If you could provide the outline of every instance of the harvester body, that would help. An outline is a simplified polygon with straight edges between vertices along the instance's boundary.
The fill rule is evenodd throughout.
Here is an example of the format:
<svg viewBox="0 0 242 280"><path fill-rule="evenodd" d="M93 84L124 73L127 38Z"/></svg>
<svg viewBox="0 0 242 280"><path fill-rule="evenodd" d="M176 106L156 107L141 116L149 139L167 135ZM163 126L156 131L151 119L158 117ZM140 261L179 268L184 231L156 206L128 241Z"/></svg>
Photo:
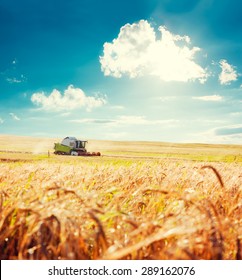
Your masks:
<svg viewBox="0 0 242 280"><path fill-rule="evenodd" d="M54 146L54 153L60 155L65 155L84 156L98 156L102 155L98 152L97 153L93 152L94 153L87 152L86 147L85 149L87 141L81 140L79 140L74 137L65 137L62 141L61 143L55 143Z"/></svg>

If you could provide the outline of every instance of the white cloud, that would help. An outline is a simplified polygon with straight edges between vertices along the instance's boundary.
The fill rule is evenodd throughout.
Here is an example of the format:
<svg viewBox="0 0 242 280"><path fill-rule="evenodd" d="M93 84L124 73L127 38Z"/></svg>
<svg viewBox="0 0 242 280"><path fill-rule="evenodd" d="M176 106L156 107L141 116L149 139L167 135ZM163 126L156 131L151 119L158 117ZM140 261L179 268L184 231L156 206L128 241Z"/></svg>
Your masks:
<svg viewBox="0 0 242 280"><path fill-rule="evenodd" d="M0 119L0 124L3 124L4 122L4 121L1 117Z"/></svg>
<svg viewBox="0 0 242 280"><path fill-rule="evenodd" d="M242 124L231 124L225 126L215 127L206 131L199 133L195 135L196 134L192 135L198 138L201 143L228 144L241 144L242 140Z"/></svg>
<svg viewBox="0 0 242 280"><path fill-rule="evenodd" d="M207 131L191 135L190 140L193 139L192 142L206 143L213 144L241 144L242 140L242 134L224 135L216 135L214 129L212 129ZM188 142L190 141L185 141Z"/></svg>
<svg viewBox="0 0 242 280"><path fill-rule="evenodd" d="M26 81L28 79L23 75L21 74L19 78L15 77L10 77L6 78L6 80L7 82L12 84L17 83L21 83Z"/></svg>
<svg viewBox="0 0 242 280"><path fill-rule="evenodd" d="M114 119L92 119L90 118L70 120L69 122L78 123L84 123L91 124L89 123L103 124L111 126L124 125L155 125L159 124L170 125L176 125L181 121L173 119L161 120L150 120L148 119L144 116L128 115L120 116Z"/></svg>
<svg viewBox="0 0 242 280"><path fill-rule="evenodd" d="M242 112L233 112L229 114L232 115L230 116L237 117L242 115Z"/></svg>
<svg viewBox="0 0 242 280"><path fill-rule="evenodd" d="M147 124L151 122L145 118L147 117L143 116L134 116L136 115L132 116L133 115L129 116L121 116L116 120L115 121L116 124L133 124L131 125Z"/></svg>
<svg viewBox="0 0 242 280"><path fill-rule="evenodd" d="M122 116L119 116L115 121L116 124L123 124L140 125L150 125L165 124L167 125L172 124L176 124L180 122L179 120L171 119L165 119L167 120L161 119L156 119L150 120L148 119L144 116L135 116L126 115Z"/></svg>
<svg viewBox="0 0 242 280"><path fill-rule="evenodd" d="M76 123L91 124L89 123L94 124L107 124L112 123L115 121L111 119L100 119L88 118L84 118L82 119L78 119L68 120L68 122Z"/></svg>
<svg viewBox="0 0 242 280"><path fill-rule="evenodd" d="M21 119L18 117L13 113L9 113L9 114L12 118L14 120L19 121Z"/></svg>
<svg viewBox="0 0 242 280"><path fill-rule="evenodd" d="M193 99L195 99L205 101L214 101L214 102L223 100L223 97L219 95L210 95L212 96L207 96L193 97Z"/></svg>
<svg viewBox="0 0 242 280"><path fill-rule="evenodd" d="M221 85L227 85L231 84L232 81L236 81L238 77L238 75L235 69L234 70L234 66L230 65L226 60L220 60L220 62L219 63L222 70L219 76L219 80Z"/></svg>
<svg viewBox="0 0 242 280"><path fill-rule="evenodd" d="M55 89L51 92L48 97L44 92L39 92L35 93L31 96L31 100L35 105L40 106L41 109L53 111L72 110L81 108L85 107L87 111L91 111L94 108L102 106L107 103L106 96L87 96L82 89L78 88L74 88L73 85L69 85L67 89L66 89L62 95L61 92Z"/></svg>
<svg viewBox="0 0 242 280"><path fill-rule="evenodd" d="M132 78L147 75L157 76L164 81L179 81L184 82L198 80L202 83L206 81L208 74L206 70L194 61L194 57L197 52L200 51L200 48L190 46L190 38L187 36L174 35L163 26L158 27L161 34L161 39L157 38L154 29L148 21L142 20L137 23L124 25L120 30L119 36L110 43L106 42L104 45L103 56L100 57L101 68L106 76L112 76L118 78L127 75Z"/></svg>
<svg viewBox="0 0 242 280"><path fill-rule="evenodd" d="M11 78L7 78L6 81L9 83L20 83L23 81L19 79L18 79L15 77Z"/></svg>
<svg viewBox="0 0 242 280"><path fill-rule="evenodd" d="M65 113L61 113L60 116L62 117L66 117L71 115L71 112L63 112Z"/></svg>
<svg viewBox="0 0 242 280"><path fill-rule="evenodd" d="M242 134L242 125L240 124L232 124L234 125L229 125L221 127L219 127L215 129L214 128L214 133L219 136L220 135L233 135Z"/></svg>
<svg viewBox="0 0 242 280"><path fill-rule="evenodd" d="M116 110L121 110L125 109L125 107L120 105L114 105L110 107L111 109Z"/></svg>
<svg viewBox="0 0 242 280"><path fill-rule="evenodd" d="M158 100L162 101L160 102L165 102L174 100L178 97L174 96L163 96L165 97L159 97Z"/></svg>

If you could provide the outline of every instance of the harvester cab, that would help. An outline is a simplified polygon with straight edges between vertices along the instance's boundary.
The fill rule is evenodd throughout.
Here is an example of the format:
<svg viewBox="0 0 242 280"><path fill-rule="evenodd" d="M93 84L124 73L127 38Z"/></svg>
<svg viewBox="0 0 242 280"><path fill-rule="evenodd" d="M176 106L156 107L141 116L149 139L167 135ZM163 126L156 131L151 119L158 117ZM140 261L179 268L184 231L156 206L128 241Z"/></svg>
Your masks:
<svg viewBox="0 0 242 280"><path fill-rule="evenodd" d="M61 143L55 143L54 146L54 153L58 155L65 155L84 156L98 156L102 155L98 152L92 152L94 153L87 152L86 147L86 143L89 141L83 140L78 140L77 138L73 137L65 137L62 141Z"/></svg>

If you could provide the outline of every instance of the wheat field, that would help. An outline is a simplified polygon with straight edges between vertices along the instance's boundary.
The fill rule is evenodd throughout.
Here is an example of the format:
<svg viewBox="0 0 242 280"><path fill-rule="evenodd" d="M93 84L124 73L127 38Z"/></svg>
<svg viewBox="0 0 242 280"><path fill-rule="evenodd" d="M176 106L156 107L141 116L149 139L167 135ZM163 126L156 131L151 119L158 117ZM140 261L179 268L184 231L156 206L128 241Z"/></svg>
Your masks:
<svg viewBox="0 0 242 280"><path fill-rule="evenodd" d="M217 146L206 146L209 152L203 152L203 160L193 158L202 151L197 147L177 146L169 149L170 156L163 151L169 147L160 144L161 151L156 143L128 143L120 148L121 143L115 143L111 146L101 146L103 157L86 157L54 156L52 152L35 154L21 147L16 152L5 138L1 137L0 145L0 259L37 259L41 260L62 259L94 260L99 259L200 259L224 259L229 260L242 259L242 165L239 159L241 147L223 147L223 151ZM44 144L44 151L51 148L50 144ZM90 146L98 149L98 141ZM29 139L28 146L36 145ZM218 150L222 160L217 160ZM214 150L214 162L210 156ZM135 155L129 151L136 151ZM153 152L147 156L148 151Z"/></svg>

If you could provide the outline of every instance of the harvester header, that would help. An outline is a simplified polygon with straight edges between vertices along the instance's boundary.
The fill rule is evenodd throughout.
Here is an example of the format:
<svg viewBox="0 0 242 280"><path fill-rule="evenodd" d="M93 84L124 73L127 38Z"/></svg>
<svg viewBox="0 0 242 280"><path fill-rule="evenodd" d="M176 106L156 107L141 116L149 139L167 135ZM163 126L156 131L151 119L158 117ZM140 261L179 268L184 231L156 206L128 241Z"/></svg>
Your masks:
<svg viewBox="0 0 242 280"><path fill-rule="evenodd" d="M54 143L54 154L60 155L64 155L83 156L99 156L101 155L100 152L87 152L86 147L86 143L89 141L83 140L78 140L77 138L73 137L66 137L60 142L62 143Z"/></svg>

